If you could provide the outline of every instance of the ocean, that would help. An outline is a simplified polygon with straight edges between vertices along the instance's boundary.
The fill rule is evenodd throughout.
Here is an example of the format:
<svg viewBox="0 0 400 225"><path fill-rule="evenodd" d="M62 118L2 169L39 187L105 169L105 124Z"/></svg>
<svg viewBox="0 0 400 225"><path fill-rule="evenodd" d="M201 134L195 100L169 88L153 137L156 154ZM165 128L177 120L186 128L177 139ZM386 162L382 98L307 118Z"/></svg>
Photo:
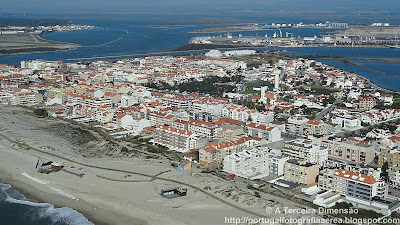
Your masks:
<svg viewBox="0 0 400 225"><path fill-rule="evenodd" d="M94 225L89 221L80 213L70 208L56 208L52 205L47 203L39 203L34 200L27 199L24 195L14 189L8 184L4 184L0 183L0 224L5 225Z"/></svg>

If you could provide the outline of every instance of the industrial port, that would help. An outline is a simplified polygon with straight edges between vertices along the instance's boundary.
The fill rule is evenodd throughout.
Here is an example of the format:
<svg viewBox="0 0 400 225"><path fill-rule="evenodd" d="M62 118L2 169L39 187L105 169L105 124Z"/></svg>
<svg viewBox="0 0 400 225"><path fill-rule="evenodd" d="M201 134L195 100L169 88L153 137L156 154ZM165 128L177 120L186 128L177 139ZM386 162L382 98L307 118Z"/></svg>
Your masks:
<svg viewBox="0 0 400 225"><path fill-rule="evenodd" d="M209 28L195 32L197 33L214 32L225 32L224 35L214 36L203 36L193 37L188 44L221 45L243 47L259 47L276 46L293 47L316 46L360 47L383 47L398 46L399 42L398 38L400 31L400 26L392 26L387 23L376 23L366 26L351 26L346 23L333 23L327 22L324 24L311 24L307 25L299 24L275 24L262 26L258 24L249 24L248 26L236 27L231 27ZM282 30L284 28L320 28L322 32L317 33L313 36L309 37L294 36L294 32L288 32L288 29ZM236 37L230 33L234 31L262 31L267 29L274 29L276 30L272 36L264 35L259 35L259 32L254 36L243 36L239 33ZM333 32L326 32L331 30Z"/></svg>

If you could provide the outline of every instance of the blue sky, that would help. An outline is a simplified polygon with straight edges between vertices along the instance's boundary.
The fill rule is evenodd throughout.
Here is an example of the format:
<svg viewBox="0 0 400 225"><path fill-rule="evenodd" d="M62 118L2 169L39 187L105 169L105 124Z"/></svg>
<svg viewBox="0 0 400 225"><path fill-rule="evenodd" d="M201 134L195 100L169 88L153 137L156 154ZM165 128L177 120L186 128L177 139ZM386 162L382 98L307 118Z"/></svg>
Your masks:
<svg viewBox="0 0 400 225"><path fill-rule="evenodd" d="M2 0L2 10L11 10L16 12L20 11L35 12L56 12L79 11L172 11L240 11L245 10L268 11L277 11L281 10L290 11L302 11L306 10L333 11L386 11L399 12L400 8L400 0L333 0L329 1L321 0L60 0Z"/></svg>

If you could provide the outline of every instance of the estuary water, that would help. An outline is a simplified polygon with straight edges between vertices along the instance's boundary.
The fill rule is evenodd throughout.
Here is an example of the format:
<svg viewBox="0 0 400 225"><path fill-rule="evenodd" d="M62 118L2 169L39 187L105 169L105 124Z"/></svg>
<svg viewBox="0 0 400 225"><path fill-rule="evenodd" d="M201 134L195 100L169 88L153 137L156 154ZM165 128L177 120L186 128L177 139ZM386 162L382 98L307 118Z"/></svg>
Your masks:
<svg viewBox="0 0 400 225"><path fill-rule="evenodd" d="M191 38L195 36L210 35L214 36L225 35L222 33L213 33L209 34L189 33L192 31L213 26L200 23L193 24L183 22L175 23L162 19L153 18L150 20L137 20L130 18L126 19L122 16L120 17L89 19L79 19L71 21L75 23L94 25L97 29L76 31L48 33L42 36L46 39L80 44L82 47L76 49L54 52L23 54L4 56L0 57L0 63L20 65L20 61L38 59L51 60L60 60L68 62L101 59L109 60L113 59L145 56L155 52L171 50L182 46L188 43ZM342 56L352 58L400 58L400 49L378 48L325 47L312 47L284 48L272 47L264 49L284 49L288 51L287 54L299 56L306 55L315 55ZM400 91L400 71L399 63L389 63L377 61L371 61L357 60L356 63L361 65L393 75L389 77L353 66L345 65L335 60L321 60L336 67L337 66L349 71L355 71L360 75L368 78L378 85L388 89ZM307 37L319 36L320 29L293 28L282 29L283 36L287 32L292 33L296 36ZM279 30L270 30L239 32L232 32L232 35L255 36L271 36ZM165 25L161 27L154 28L153 25Z"/></svg>

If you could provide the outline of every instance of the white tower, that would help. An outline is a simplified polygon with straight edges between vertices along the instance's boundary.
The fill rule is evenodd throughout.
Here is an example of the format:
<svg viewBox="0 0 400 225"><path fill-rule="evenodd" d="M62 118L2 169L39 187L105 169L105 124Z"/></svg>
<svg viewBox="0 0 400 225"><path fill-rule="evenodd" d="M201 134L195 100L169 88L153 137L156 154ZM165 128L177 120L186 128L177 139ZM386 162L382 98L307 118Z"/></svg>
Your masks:
<svg viewBox="0 0 400 225"><path fill-rule="evenodd" d="M275 80L274 89L277 90L279 89L279 85L281 70L277 69L276 68L273 72L275 76Z"/></svg>
<svg viewBox="0 0 400 225"><path fill-rule="evenodd" d="M268 88L268 86L262 86L261 88L261 92L260 101L264 103L266 99L265 98L265 93Z"/></svg>

